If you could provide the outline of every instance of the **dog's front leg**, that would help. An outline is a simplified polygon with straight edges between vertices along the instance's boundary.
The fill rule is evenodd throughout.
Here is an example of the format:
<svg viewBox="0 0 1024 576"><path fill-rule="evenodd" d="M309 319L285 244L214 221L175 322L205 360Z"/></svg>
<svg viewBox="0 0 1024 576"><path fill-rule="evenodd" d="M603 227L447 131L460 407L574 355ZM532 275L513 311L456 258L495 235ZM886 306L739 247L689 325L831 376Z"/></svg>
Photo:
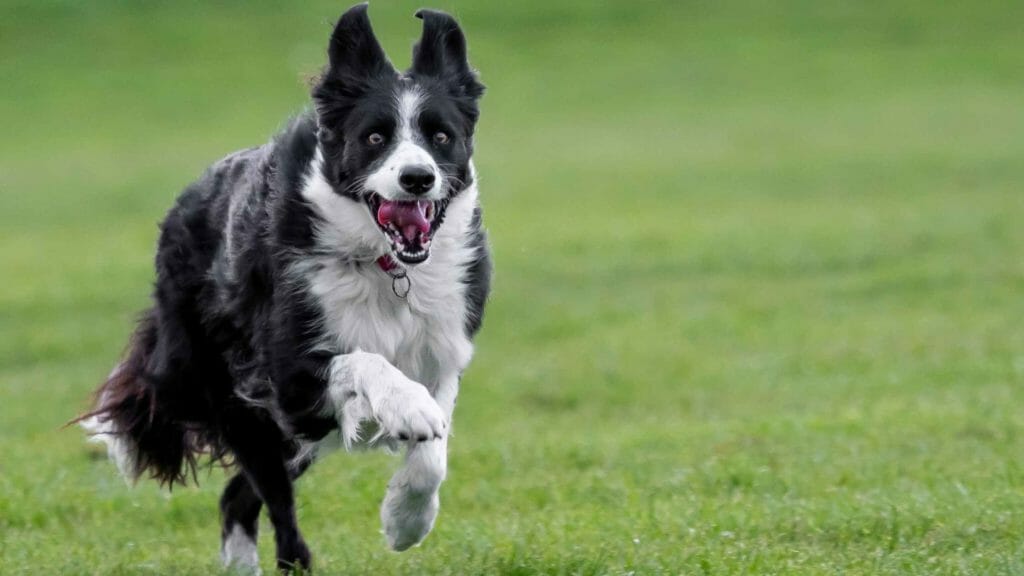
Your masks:
<svg viewBox="0 0 1024 576"><path fill-rule="evenodd" d="M404 464L391 478L380 512L382 524L389 545L393 550L401 551L421 542L431 531L439 510L439 489L446 475L448 433L437 440L408 444ZM450 425L459 383L458 373L442 376L435 393L436 400L444 413L446 422Z"/></svg>
<svg viewBox="0 0 1024 576"><path fill-rule="evenodd" d="M410 379L379 354L358 351L336 356L331 363L327 392L336 418L339 422L344 440L347 446L359 440L360 423L368 420L377 422L382 434L401 441L425 442L443 438L447 433L447 417L425 386Z"/></svg>
<svg viewBox="0 0 1024 576"><path fill-rule="evenodd" d="M422 541L432 528L439 508L438 490L446 474L447 444L448 429L458 389L458 373L444 375L438 384L435 400L423 385L409 379L380 355L362 352L338 355L332 362L328 392L345 441L349 445L358 439L360 422L372 419L379 424L382 433L395 439L408 442L404 464L391 479L381 509L381 518L389 546L396 550L404 550Z"/></svg>

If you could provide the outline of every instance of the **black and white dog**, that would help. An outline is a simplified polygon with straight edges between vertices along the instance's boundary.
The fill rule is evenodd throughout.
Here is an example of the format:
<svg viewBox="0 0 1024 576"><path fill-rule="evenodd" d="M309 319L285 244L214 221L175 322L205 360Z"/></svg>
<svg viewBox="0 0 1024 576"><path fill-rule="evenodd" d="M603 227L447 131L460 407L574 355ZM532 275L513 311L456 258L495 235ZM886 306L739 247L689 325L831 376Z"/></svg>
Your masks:
<svg viewBox="0 0 1024 576"><path fill-rule="evenodd" d="M147 474L166 484L185 483L201 453L236 464L240 472L229 481L221 498L223 562L258 571L256 544L259 511L265 504L275 531L278 567L310 566L310 554L297 527L292 484L329 440L406 449L404 463L389 482L380 513L389 546L399 551L421 542L433 526L439 507L438 490L446 474L447 442L461 374L470 361L489 289L491 269L471 155L482 85L467 61L465 35L451 15L429 10L418 11L424 27L409 70L399 73L387 59L371 28L365 4L351 8L340 18L329 41L329 63L312 91L314 110L296 119L269 144L227 155L184 191L162 224L157 256L154 304L143 316L123 360L97 392L96 407L81 419L131 480Z"/></svg>

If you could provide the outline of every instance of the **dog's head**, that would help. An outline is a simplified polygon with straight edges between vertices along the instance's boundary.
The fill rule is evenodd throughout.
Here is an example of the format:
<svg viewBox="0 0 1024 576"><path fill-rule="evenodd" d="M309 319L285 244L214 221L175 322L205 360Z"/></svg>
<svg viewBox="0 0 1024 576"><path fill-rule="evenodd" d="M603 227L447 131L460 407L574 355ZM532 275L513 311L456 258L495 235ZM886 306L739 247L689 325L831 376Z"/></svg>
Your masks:
<svg viewBox="0 0 1024 576"><path fill-rule="evenodd" d="M443 222L448 202L473 182L470 165L475 125L479 114L478 101L484 89L467 60L465 36L455 19L444 13L422 9L415 15L423 21L422 37L414 47L412 67L400 73L390 63L371 29L366 3L349 9L339 20L333 32L328 49L329 63L313 91L319 127L318 137L323 156L323 174L336 193L363 204L389 245L394 258L409 266L427 259L432 238Z"/></svg>

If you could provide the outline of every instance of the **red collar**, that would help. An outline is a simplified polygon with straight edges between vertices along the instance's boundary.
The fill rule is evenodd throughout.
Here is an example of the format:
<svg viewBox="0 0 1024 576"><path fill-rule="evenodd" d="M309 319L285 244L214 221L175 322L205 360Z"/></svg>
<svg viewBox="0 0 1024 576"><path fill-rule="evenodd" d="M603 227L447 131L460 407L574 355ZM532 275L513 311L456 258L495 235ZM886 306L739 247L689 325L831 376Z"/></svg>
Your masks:
<svg viewBox="0 0 1024 576"><path fill-rule="evenodd" d="M399 264L392 258L390 254L385 254L378 258L376 261L378 265L384 272L389 274L396 269L399 268Z"/></svg>

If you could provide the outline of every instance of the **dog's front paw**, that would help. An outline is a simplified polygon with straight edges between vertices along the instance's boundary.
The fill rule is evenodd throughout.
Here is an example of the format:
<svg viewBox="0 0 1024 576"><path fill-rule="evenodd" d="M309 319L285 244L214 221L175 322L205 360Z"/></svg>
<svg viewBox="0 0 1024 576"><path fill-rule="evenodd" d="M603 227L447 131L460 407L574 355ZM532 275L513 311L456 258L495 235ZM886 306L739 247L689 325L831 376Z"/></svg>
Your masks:
<svg viewBox="0 0 1024 576"><path fill-rule="evenodd" d="M383 531L389 547L395 551L403 551L422 542L432 529L439 510L439 498L437 493L417 494L390 486L381 508L381 516Z"/></svg>
<svg viewBox="0 0 1024 576"><path fill-rule="evenodd" d="M391 437L402 441L413 440L421 442L441 438L446 434L447 425L444 413L425 387L410 380L407 385L396 388L393 394L384 400L378 411L378 417L383 432Z"/></svg>

